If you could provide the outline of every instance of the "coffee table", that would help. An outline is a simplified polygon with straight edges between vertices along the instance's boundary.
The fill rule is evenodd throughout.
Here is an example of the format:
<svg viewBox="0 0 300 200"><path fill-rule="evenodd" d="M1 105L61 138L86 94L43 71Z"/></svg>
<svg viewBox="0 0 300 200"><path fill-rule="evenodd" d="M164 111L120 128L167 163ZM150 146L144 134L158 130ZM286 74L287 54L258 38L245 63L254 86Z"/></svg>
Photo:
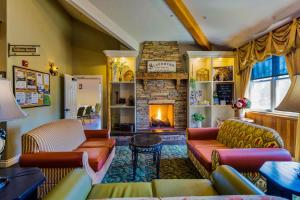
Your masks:
<svg viewBox="0 0 300 200"><path fill-rule="evenodd" d="M135 181L138 158L138 154L140 153L145 154L153 154L153 161L156 165L156 172L157 178L159 178L160 162L161 150L163 145L162 140L162 139L159 135L155 134L148 134L144 133L142 134L138 134L132 137L130 141L129 146L132 152L133 170L133 178Z"/></svg>

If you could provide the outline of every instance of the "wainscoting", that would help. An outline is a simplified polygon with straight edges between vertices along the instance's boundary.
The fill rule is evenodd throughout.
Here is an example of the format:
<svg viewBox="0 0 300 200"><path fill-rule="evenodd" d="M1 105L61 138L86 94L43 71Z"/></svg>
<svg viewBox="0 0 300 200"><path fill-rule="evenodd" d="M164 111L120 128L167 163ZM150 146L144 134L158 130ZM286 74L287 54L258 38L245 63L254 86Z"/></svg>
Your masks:
<svg viewBox="0 0 300 200"><path fill-rule="evenodd" d="M289 150L293 157L295 156L296 142L296 138L297 118L295 117L278 115L274 114L263 113L255 112L247 112L246 115L247 118L250 118L254 120L256 124L257 124L272 128L279 132L279 133L283 139L285 146L285 148Z"/></svg>

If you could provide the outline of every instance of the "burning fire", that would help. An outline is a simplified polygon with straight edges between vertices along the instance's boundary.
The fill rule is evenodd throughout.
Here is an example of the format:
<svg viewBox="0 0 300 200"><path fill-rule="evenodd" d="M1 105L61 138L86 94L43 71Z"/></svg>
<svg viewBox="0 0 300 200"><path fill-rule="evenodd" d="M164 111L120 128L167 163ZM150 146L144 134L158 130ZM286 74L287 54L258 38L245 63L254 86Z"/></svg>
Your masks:
<svg viewBox="0 0 300 200"><path fill-rule="evenodd" d="M157 112L157 116L156 119L161 120L162 120L161 111L160 107Z"/></svg>

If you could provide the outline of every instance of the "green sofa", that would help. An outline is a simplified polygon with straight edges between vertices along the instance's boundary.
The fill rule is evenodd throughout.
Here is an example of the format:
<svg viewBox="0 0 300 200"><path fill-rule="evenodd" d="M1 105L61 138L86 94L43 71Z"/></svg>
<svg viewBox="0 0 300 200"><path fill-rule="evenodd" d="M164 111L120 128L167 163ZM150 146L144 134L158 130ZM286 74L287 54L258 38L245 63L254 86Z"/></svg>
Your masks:
<svg viewBox="0 0 300 200"><path fill-rule="evenodd" d="M74 200L95 199L118 198L156 198L176 197L205 196L232 195L263 195L265 194L261 191L249 181L240 174L234 169L232 167L223 165L218 167L212 174L211 181L207 179L158 179L151 182L142 182L99 184L93 185L88 175L81 169L75 169L65 177L63 179L45 198L47 200ZM268 196L264 196L265 199Z"/></svg>

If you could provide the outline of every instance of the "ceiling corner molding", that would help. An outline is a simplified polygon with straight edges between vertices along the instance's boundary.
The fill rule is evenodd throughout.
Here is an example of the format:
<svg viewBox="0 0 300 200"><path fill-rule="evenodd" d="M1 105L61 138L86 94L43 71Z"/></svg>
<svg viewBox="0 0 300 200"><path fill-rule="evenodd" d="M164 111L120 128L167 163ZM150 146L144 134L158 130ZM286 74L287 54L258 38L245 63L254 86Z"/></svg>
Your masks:
<svg viewBox="0 0 300 200"><path fill-rule="evenodd" d="M194 18L191 13L185 5L183 1L181 0L165 0L167 4L174 13L185 27L190 33L198 44L203 47L209 50L211 50L211 45L208 40L207 38Z"/></svg>
<svg viewBox="0 0 300 200"><path fill-rule="evenodd" d="M139 50L139 42L133 38L125 31L118 25L102 12L91 3L87 0L66 0L66 2L82 13L84 15L90 19L100 27L110 34L126 46L131 49L135 50Z"/></svg>

